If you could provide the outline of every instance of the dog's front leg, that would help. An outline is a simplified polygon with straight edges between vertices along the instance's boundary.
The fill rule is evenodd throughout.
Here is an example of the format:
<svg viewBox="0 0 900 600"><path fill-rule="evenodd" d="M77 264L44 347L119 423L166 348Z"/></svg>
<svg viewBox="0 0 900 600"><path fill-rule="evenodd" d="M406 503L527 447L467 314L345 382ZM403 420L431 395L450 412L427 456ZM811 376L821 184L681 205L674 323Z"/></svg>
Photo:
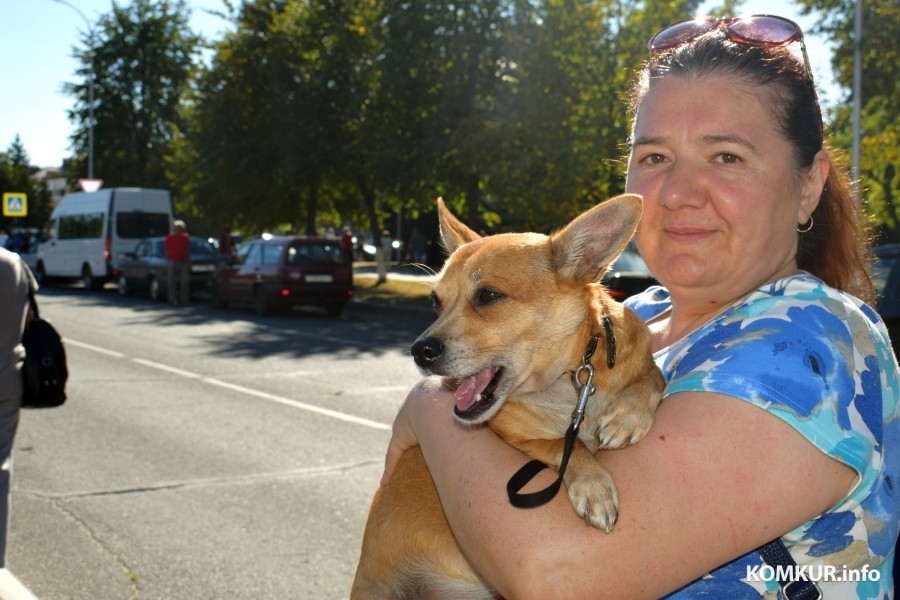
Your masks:
<svg viewBox="0 0 900 600"><path fill-rule="evenodd" d="M589 524L606 532L610 532L617 518L618 502L616 489L612 478L581 440L576 439L564 478L569 498L577 514ZM523 415L529 411L517 411L514 406L507 405L491 420L491 427L500 437L532 458L540 461L558 472L561 466L565 443L564 438L548 439L536 439L524 437L523 433L537 431L541 428L523 427L523 423L530 415Z"/></svg>

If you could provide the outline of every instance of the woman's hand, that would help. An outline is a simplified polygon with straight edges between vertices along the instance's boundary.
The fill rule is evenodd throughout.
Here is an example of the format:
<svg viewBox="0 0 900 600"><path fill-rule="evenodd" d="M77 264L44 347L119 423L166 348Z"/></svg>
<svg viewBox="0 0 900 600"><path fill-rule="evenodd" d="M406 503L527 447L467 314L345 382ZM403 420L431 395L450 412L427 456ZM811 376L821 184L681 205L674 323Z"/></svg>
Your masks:
<svg viewBox="0 0 900 600"><path fill-rule="evenodd" d="M401 455L407 450L419 444L416 428L424 412L429 408L442 403L438 402L438 395L447 392L440 377L422 378L412 389L398 412L392 427L392 435L386 454L384 471L380 482L383 487L390 479ZM453 417L448 414L444 417L450 421Z"/></svg>

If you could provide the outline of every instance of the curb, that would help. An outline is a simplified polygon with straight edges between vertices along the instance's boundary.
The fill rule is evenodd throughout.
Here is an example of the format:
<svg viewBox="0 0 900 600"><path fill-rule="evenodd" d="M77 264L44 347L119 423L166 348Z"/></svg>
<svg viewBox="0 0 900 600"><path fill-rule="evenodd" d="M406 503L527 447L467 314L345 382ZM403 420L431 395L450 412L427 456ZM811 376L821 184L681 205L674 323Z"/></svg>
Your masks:
<svg viewBox="0 0 900 600"><path fill-rule="evenodd" d="M36 596L29 590L5 567L0 570L0 599L5 600L38 600Z"/></svg>

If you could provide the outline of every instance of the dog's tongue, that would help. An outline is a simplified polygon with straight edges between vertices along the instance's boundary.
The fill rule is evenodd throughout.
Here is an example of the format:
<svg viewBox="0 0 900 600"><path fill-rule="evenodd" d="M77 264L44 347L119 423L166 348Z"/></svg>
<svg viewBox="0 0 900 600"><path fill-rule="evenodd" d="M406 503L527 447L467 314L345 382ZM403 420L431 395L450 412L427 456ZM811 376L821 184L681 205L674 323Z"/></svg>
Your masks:
<svg viewBox="0 0 900 600"><path fill-rule="evenodd" d="M490 367L474 375L464 378L455 392L456 407L461 412L465 412L481 399L481 395L499 369L499 367Z"/></svg>

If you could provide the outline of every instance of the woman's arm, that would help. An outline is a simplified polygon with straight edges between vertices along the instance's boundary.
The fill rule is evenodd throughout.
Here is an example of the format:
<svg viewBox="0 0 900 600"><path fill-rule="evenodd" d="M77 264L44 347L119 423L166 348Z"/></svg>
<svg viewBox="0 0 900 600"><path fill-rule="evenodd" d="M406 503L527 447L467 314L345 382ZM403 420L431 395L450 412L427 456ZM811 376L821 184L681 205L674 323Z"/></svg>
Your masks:
<svg viewBox="0 0 900 600"><path fill-rule="evenodd" d="M787 424L747 402L711 393L677 393L661 404L656 423L643 442L625 449L598 453L598 458L611 472L619 490L620 517L611 535L586 526L575 514L564 492L542 508L524 510L511 507L506 496L505 481L529 459L485 428L466 428L452 418L453 397L434 379L426 379L415 387L398 418L388 460L403 448L420 442L450 523L463 551L478 571L508 599L545 598L660 597L813 518L837 503L855 481L856 472L826 456ZM523 491L545 486L556 477L549 470Z"/></svg>

